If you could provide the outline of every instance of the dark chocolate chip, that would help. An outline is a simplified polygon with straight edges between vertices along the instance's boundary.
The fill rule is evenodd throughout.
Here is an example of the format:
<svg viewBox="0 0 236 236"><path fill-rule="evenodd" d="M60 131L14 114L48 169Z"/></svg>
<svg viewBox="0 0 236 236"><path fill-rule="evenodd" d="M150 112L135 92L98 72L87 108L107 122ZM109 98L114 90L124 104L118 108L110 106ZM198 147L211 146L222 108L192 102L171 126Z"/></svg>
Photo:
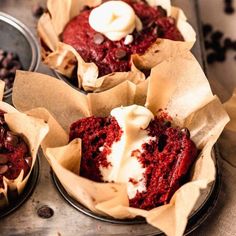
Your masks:
<svg viewBox="0 0 236 236"><path fill-rule="evenodd" d="M211 42L207 40L204 41L205 47L205 49L210 49L212 46Z"/></svg>
<svg viewBox="0 0 236 236"><path fill-rule="evenodd" d="M211 31L212 33L212 25L208 24L204 24L203 27L203 32L204 36L207 36Z"/></svg>
<svg viewBox="0 0 236 236"><path fill-rule="evenodd" d="M94 39L94 43L99 45L103 43L105 38L104 37L102 34L98 33L97 32L94 36L93 41Z"/></svg>
<svg viewBox="0 0 236 236"><path fill-rule="evenodd" d="M232 44L232 49L236 51L236 41L233 41Z"/></svg>
<svg viewBox="0 0 236 236"><path fill-rule="evenodd" d="M6 164L8 162L8 158L7 154L0 154L0 164L3 165L1 164Z"/></svg>
<svg viewBox="0 0 236 236"><path fill-rule="evenodd" d="M45 219L52 217L54 214L54 213L53 209L46 205L42 206L37 210L37 212L38 216Z"/></svg>
<svg viewBox="0 0 236 236"><path fill-rule="evenodd" d="M216 31L212 33L211 37L212 41L217 41L219 40L223 37L223 33L220 31Z"/></svg>
<svg viewBox="0 0 236 236"><path fill-rule="evenodd" d="M32 158L33 157L29 156L24 158L30 168L32 165Z"/></svg>
<svg viewBox="0 0 236 236"><path fill-rule="evenodd" d="M115 52L115 56L117 59L121 59L125 57L126 55L126 51L122 49L117 49Z"/></svg>
<svg viewBox="0 0 236 236"><path fill-rule="evenodd" d="M226 6L224 11L225 11L226 14L233 14L234 12L234 8L231 6Z"/></svg>
<svg viewBox="0 0 236 236"><path fill-rule="evenodd" d="M7 172L9 168L8 169L8 165L0 165L0 174L3 174Z"/></svg>
<svg viewBox="0 0 236 236"><path fill-rule="evenodd" d="M187 137L190 137L190 132L188 128L185 127L181 129L181 132L185 133Z"/></svg>
<svg viewBox="0 0 236 236"><path fill-rule="evenodd" d="M12 145L15 146L17 145L19 140L17 134L15 134L15 133L11 131L7 131L6 138L6 142L7 142Z"/></svg>
<svg viewBox="0 0 236 236"><path fill-rule="evenodd" d="M37 18L41 16L44 12L44 8L38 3L34 4L32 8L32 12L33 16Z"/></svg>
<svg viewBox="0 0 236 236"><path fill-rule="evenodd" d="M211 64L215 62L216 60L216 53L211 53L207 55L207 60L208 64Z"/></svg>
<svg viewBox="0 0 236 236"><path fill-rule="evenodd" d="M224 46L227 50L228 49L232 47L232 40L229 38L225 38L224 41Z"/></svg>
<svg viewBox="0 0 236 236"><path fill-rule="evenodd" d="M216 59L218 62L222 62L225 61L225 51L223 50L221 50L217 52L216 55Z"/></svg>

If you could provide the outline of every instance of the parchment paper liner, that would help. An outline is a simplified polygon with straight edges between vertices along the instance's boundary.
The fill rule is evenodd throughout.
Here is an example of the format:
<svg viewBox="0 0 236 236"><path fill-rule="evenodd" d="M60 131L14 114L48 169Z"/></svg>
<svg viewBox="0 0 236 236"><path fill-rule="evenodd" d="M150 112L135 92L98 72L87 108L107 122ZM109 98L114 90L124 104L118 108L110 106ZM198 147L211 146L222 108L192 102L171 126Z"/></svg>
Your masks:
<svg viewBox="0 0 236 236"><path fill-rule="evenodd" d="M138 215L145 217L148 223L162 230L168 235L182 235L187 223L187 218L194 206L200 194L200 189L205 187L215 179L215 165L210 154L213 146L229 119L217 97L213 96L206 78L197 61L189 52L182 56L169 59L156 66L152 71L149 80L136 85L128 81L124 82L110 90L100 93L82 94L73 89L69 85L45 75L29 72L17 71L13 92L13 100L16 107L24 111L34 108L30 113L43 118L45 110L38 110L37 107L44 107L53 115L64 129L68 132L70 124L81 117L93 115L98 116L108 116L112 108L122 105L126 106L134 103L145 105L155 114L160 108L167 108L168 113L173 117L173 123L186 127L191 131L191 137L201 152L192 170L191 180L177 191L172 198L169 204L147 211L128 207L128 199L124 185L105 183L96 183L78 176L80 159L80 141L76 139L67 145L67 138L62 139L58 138L61 134L54 131L54 126L50 127L49 133L54 140L53 146L44 141L44 150L49 162L60 181L68 193L91 210L98 213L112 216L118 218L134 217ZM61 146L64 141L64 146L57 147L57 141Z"/></svg>
<svg viewBox="0 0 236 236"><path fill-rule="evenodd" d="M99 5L103 1L99 0L92 0L88 1L84 0L57 0L59 1L47 0L48 13L43 14L38 23L38 31L42 44L42 54L43 62L52 68L71 79L73 69L77 63L78 67L77 76L79 88L82 88L86 91L100 92L113 87L127 80L137 84L144 80L146 76L138 69L150 69L164 60L170 57L189 51L192 47L196 39L195 33L192 27L186 22L186 17L181 9L172 6L171 9L166 9L176 20L176 24L183 36L185 40L184 42L158 38L154 44L142 55L132 55L131 60L132 66L130 72L118 72L109 74L102 77L98 78L98 67L93 63L86 63L78 53L69 45L60 42L59 37L67 23L74 17L79 14L80 10L86 5L92 7Z"/></svg>
<svg viewBox="0 0 236 236"><path fill-rule="evenodd" d="M32 163L31 168L29 172L25 178L23 178L24 174L23 169L15 180L10 180L4 177L3 180L4 188L0 188L0 209L8 205L9 203L8 195L11 191L15 192L19 195L24 189L35 163L39 146L46 135L48 131L48 125L44 121L44 120L29 116L23 113L17 111L15 108L4 102L0 101L0 109L7 112L4 116L7 124L11 130L19 134L22 134L29 147L30 154L32 158ZM4 86L3 89L4 91Z"/></svg>

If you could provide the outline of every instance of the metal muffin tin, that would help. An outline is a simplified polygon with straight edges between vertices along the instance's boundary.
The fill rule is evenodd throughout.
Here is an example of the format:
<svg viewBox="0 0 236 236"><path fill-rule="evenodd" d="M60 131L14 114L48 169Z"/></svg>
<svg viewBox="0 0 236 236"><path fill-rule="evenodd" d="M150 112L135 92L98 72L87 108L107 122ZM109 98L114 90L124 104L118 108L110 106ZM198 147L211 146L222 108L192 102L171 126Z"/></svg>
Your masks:
<svg viewBox="0 0 236 236"><path fill-rule="evenodd" d="M201 195L189 217L189 219L185 234L186 235L195 230L203 222L204 222L211 212L215 205L219 194L220 186L220 176L217 158L215 148L212 152L212 157L215 161L216 165L216 180L209 185L207 189L201 191ZM52 172L52 178L58 191L67 202L77 210L82 213L97 220L110 223L122 225L128 225L145 224L146 220L141 217L137 217L133 219L116 219L111 217L99 215L91 211L87 208L78 202L69 195L61 184L54 172ZM161 235L164 233L157 229L156 229L153 231L153 235Z"/></svg>
<svg viewBox="0 0 236 236"><path fill-rule="evenodd" d="M18 54L24 70L33 71L37 70L38 66L40 62L40 51L39 46L36 39L28 28L22 23L18 20L11 16L5 13L0 12L0 47L4 50L10 51ZM5 91L3 96L6 98L10 96L12 92L12 88Z"/></svg>
<svg viewBox="0 0 236 236"><path fill-rule="evenodd" d="M38 179L39 175L40 165L38 157L37 158L35 164L32 170L29 178L25 187L23 191L20 195L14 202L10 202L8 206L5 208L0 210L0 219L7 216L8 215L16 210L30 197L34 190L36 186Z"/></svg>

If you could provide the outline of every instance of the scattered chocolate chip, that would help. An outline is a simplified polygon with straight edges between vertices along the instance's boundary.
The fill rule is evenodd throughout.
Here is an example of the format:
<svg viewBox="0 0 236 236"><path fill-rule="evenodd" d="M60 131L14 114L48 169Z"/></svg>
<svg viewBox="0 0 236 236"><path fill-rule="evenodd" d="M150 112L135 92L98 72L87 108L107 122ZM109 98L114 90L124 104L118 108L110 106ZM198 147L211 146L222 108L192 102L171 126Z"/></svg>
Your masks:
<svg viewBox="0 0 236 236"><path fill-rule="evenodd" d="M125 57L126 55L126 51L122 49L117 49L115 52L115 56L117 59L121 59Z"/></svg>
<svg viewBox="0 0 236 236"><path fill-rule="evenodd" d="M8 170L8 165L0 165L0 174L3 174L7 172Z"/></svg>
<svg viewBox="0 0 236 236"><path fill-rule="evenodd" d="M32 165L32 158L33 157L29 156L24 158L30 168Z"/></svg>
<svg viewBox="0 0 236 236"><path fill-rule="evenodd" d="M231 47L232 45L232 49L236 51L236 41L233 41Z"/></svg>
<svg viewBox="0 0 236 236"><path fill-rule="evenodd" d="M32 8L32 12L33 16L37 18L41 16L44 12L44 8L38 3L34 4Z"/></svg>
<svg viewBox="0 0 236 236"><path fill-rule="evenodd" d="M218 62L222 62L225 61L225 50L220 50L220 52L219 50L217 54L216 52L216 59Z"/></svg>
<svg viewBox="0 0 236 236"><path fill-rule="evenodd" d="M188 137L190 137L190 132L188 128L185 127L181 129L181 132L185 133L187 136Z"/></svg>
<svg viewBox="0 0 236 236"><path fill-rule="evenodd" d="M102 34L98 33L97 32L94 36L93 41L94 39L94 43L99 45L103 43L105 38L104 37Z"/></svg>
<svg viewBox="0 0 236 236"><path fill-rule="evenodd" d="M0 79L4 81L6 83L5 88L5 90L11 89L14 81L14 79L16 70L21 69L22 69L22 67L21 63L17 54L13 52L9 52L5 51L2 49L0 49Z"/></svg>
<svg viewBox="0 0 236 236"><path fill-rule="evenodd" d="M6 136L6 142L13 146L16 146L17 145L19 140L17 134L15 134L15 133L11 131L7 131Z"/></svg>
<svg viewBox="0 0 236 236"><path fill-rule="evenodd" d="M211 64L215 62L216 60L216 53L213 52L213 53L208 54L207 56L207 60L208 64Z"/></svg>
<svg viewBox="0 0 236 236"><path fill-rule="evenodd" d="M212 46L210 41L206 40L204 41L205 47L206 49L210 49Z"/></svg>
<svg viewBox="0 0 236 236"><path fill-rule="evenodd" d="M205 38L209 33L213 32L212 31L212 26L209 24L204 24L203 27L203 32Z"/></svg>
<svg viewBox="0 0 236 236"><path fill-rule="evenodd" d="M228 49L232 47L232 40L229 38L225 38L224 41L224 46L227 50Z"/></svg>
<svg viewBox="0 0 236 236"><path fill-rule="evenodd" d="M233 14L234 12L234 8L230 6L226 6L225 9L225 13L229 14Z"/></svg>
<svg viewBox="0 0 236 236"><path fill-rule="evenodd" d="M42 206L37 210L37 215L42 218L46 219L51 217L55 214L54 213L53 209L46 205Z"/></svg>
<svg viewBox="0 0 236 236"><path fill-rule="evenodd" d="M0 154L0 164L3 165L1 164L6 164L8 162L8 158L7 154Z"/></svg>
<svg viewBox="0 0 236 236"><path fill-rule="evenodd" d="M211 37L212 41L217 41L219 40L223 37L223 33L220 31L216 31L212 33Z"/></svg>

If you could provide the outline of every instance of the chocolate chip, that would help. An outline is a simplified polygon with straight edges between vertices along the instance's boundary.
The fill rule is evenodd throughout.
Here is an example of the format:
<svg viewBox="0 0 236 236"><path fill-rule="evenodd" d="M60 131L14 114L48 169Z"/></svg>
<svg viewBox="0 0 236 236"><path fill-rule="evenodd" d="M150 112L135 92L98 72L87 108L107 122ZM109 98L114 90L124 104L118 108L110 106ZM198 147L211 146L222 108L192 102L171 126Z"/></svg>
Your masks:
<svg viewBox="0 0 236 236"><path fill-rule="evenodd" d="M7 154L0 154L0 164L3 165L1 164L6 164L8 162L8 158Z"/></svg>
<svg viewBox="0 0 236 236"><path fill-rule="evenodd" d="M216 60L216 53L211 53L207 55L207 60L208 64L211 64L215 62Z"/></svg>
<svg viewBox="0 0 236 236"><path fill-rule="evenodd" d="M54 214L54 213L53 209L46 205L42 206L37 210L37 212L38 216L45 219L52 217Z"/></svg>
<svg viewBox="0 0 236 236"><path fill-rule="evenodd" d="M24 158L29 167L33 166L32 165L32 158L33 157L29 156Z"/></svg>
<svg viewBox="0 0 236 236"><path fill-rule="evenodd" d="M17 134L15 134L15 133L11 131L7 131L6 138L6 142L12 145L12 146L16 146L17 145L19 140Z"/></svg>
<svg viewBox="0 0 236 236"><path fill-rule="evenodd" d="M216 59L218 62L222 62L225 61L225 50L219 50L216 54Z"/></svg>
<svg viewBox="0 0 236 236"><path fill-rule="evenodd" d="M207 40L204 41L205 47L205 49L210 49L212 46L211 42Z"/></svg>
<svg viewBox="0 0 236 236"><path fill-rule="evenodd" d="M223 34L221 31L214 31L216 32L212 33L211 37L212 41L218 41L222 38Z"/></svg>
<svg viewBox="0 0 236 236"><path fill-rule="evenodd" d="M185 133L187 137L190 137L190 132L188 128L185 127L181 129L181 132Z"/></svg>
<svg viewBox="0 0 236 236"><path fill-rule="evenodd" d="M228 49L232 47L232 40L229 38L225 38L224 41L224 46L227 50Z"/></svg>
<svg viewBox="0 0 236 236"><path fill-rule="evenodd" d="M204 36L207 36L211 31L212 33L212 25L208 24L204 24L203 27L203 32Z"/></svg>
<svg viewBox="0 0 236 236"><path fill-rule="evenodd" d="M33 16L37 18L41 16L44 12L44 8L38 3L34 4L32 8L32 12Z"/></svg>
<svg viewBox="0 0 236 236"><path fill-rule="evenodd" d="M115 56L117 59L121 59L125 57L126 55L126 51L122 49L117 49L115 52Z"/></svg>
<svg viewBox="0 0 236 236"><path fill-rule="evenodd" d="M102 34L98 33L97 32L94 36L93 41L94 39L94 43L99 45L103 43L105 38L104 37Z"/></svg>
<svg viewBox="0 0 236 236"><path fill-rule="evenodd" d="M234 8L231 6L226 6L224 11L225 11L226 14L233 14L234 12Z"/></svg>
<svg viewBox="0 0 236 236"><path fill-rule="evenodd" d="M8 165L0 165L0 174L3 174L7 172L8 170Z"/></svg>

